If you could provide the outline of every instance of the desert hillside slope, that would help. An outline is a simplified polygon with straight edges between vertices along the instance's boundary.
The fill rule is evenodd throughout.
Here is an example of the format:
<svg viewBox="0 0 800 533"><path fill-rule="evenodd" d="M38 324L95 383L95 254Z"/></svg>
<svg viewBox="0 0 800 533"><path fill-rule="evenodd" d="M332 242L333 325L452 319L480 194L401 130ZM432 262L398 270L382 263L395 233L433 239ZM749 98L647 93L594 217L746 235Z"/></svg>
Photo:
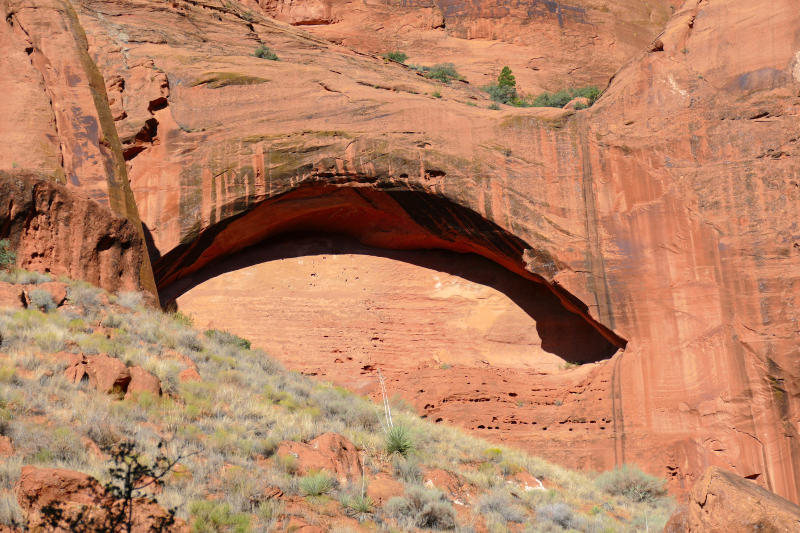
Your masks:
<svg viewBox="0 0 800 533"><path fill-rule="evenodd" d="M9 238L20 266L86 279L111 290L143 289L194 316L199 326L230 330L269 350L287 366L375 396L374 369L384 368L390 395L399 394L423 415L538 454L567 467L602 470L633 462L687 491L709 465L725 467L796 503L800 476L800 346L797 341L800 298L800 158L800 15L795 1L689 0L682 2L549 2L396 5L383 3L96 0L4 0L0 38L0 83L8 96L0 102L0 194L27 190L0 204L1 236ZM494 106L482 86L510 64L524 93L597 83L605 92L588 110ZM418 66L448 61L466 78L445 83L378 55L400 49ZM85 248L62 246L64 229L87 235ZM61 218L56 196L69 199L78 215ZM355 266L371 273L349 288ZM108 217L89 214L88 201L106 210ZM253 55L266 45L279 61Z"/></svg>
<svg viewBox="0 0 800 533"><path fill-rule="evenodd" d="M114 458L145 465L147 475L156 476L163 469L159 459L176 460L159 482L135 493L133 531L153 531L164 512L147 501L153 497L176 517L165 530L204 533L264 531L334 531L358 533L377 530L538 531L641 531L643 527L662 528L675 504L660 480L629 469L593 476L565 469L513 449L498 447L457 429L422 420L398 398L391 399L390 421L383 407L347 391L289 371L241 338L218 330L196 331L184 315L163 313L144 307L141 293L111 295L88 284L19 271L0 280L0 384L0 531L14 531L14 524L51 531L127 531L122 527L89 527L95 523L113 523L114 507L104 502L103 488L82 472L104 483L124 485L124 478L112 469ZM394 425L395 440L388 439L384 426ZM134 486L146 485L146 479L135 479Z"/></svg>

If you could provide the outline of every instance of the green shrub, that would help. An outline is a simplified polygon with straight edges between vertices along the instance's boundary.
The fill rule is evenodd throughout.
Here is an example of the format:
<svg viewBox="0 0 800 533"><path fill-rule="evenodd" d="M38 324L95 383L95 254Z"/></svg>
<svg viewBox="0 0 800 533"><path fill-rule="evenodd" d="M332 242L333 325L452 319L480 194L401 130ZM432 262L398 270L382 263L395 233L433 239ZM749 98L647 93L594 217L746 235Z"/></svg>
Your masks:
<svg viewBox="0 0 800 533"><path fill-rule="evenodd" d="M268 60L276 61L280 61L277 55L273 52L267 47L262 44L255 50L254 55L255 57Z"/></svg>
<svg viewBox="0 0 800 533"><path fill-rule="evenodd" d="M562 108L573 99L581 97L587 98L589 102L589 106L593 105L601 93L596 86L590 86L588 87L563 89L553 94L546 92L539 95L533 102L533 107L549 107Z"/></svg>
<svg viewBox="0 0 800 533"><path fill-rule="evenodd" d="M622 467L600 474L596 479L596 486L602 491L615 496L623 496L634 501L640 502L653 500L666 494L665 481L654 476L648 475L633 465L623 465Z"/></svg>
<svg viewBox="0 0 800 533"><path fill-rule="evenodd" d="M222 344L227 344L232 345L240 349L247 350L251 350L251 341L248 340L229 332L215 329L211 329L204 332L205 336Z"/></svg>
<svg viewBox="0 0 800 533"><path fill-rule="evenodd" d="M29 292L29 296L32 304L43 311L47 312L57 308L51 294L47 291L43 289L35 289Z"/></svg>
<svg viewBox="0 0 800 533"><path fill-rule="evenodd" d="M448 84L453 80L460 80L464 79L457 71L453 63L444 63L431 66L409 65L413 70L424 73L425 78L436 80Z"/></svg>
<svg viewBox="0 0 800 533"><path fill-rule="evenodd" d="M515 87L503 86L493 84L480 88L484 91L488 93L493 101L508 105L513 105L518 100L518 96Z"/></svg>
<svg viewBox="0 0 800 533"><path fill-rule="evenodd" d="M10 243L8 239L0 239L0 270L6 270L14 266L16 262L16 253L10 249Z"/></svg>
<svg viewBox="0 0 800 533"><path fill-rule="evenodd" d="M395 51L393 52L389 52L384 55L385 58L404 64L408 57L404 52L400 51Z"/></svg>
<svg viewBox="0 0 800 533"><path fill-rule="evenodd" d="M248 533L250 530L250 516L233 512L230 505L226 503L222 504L213 501L199 500L191 504L189 510L194 519L192 526L192 533Z"/></svg>
<svg viewBox="0 0 800 533"><path fill-rule="evenodd" d="M432 96L439 99L442 98L442 95L440 90L438 89L432 93Z"/></svg>
<svg viewBox="0 0 800 533"><path fill-rule="evenodd" d="M497 102L495 102L486 107L488 108L486 109L493 110L499 110L501 109Z"/></svg>
<svg viewBox="0 0 800 533"><path fill-rule="evenodd" d="M407 457L414 447L414 442L410 429L404 426L398 425L398 426L391 427L386 435L385 446L387 453L392 454L396 453L404 457Z"/></svg>
<svg viewBox="0 0 800 533"><path fill-rule="evenodd" d="M310 497L318 497L326 495L334 489L333 480L327 472L321 470L319 471L314 471L299 479L298 485L303 495Z"/></svg>
<svg viewBox="0 0 800 533"><path fill-rule="evenodd" d="M375 505L373 500L368 496L360 494L353 496L346 495L341 499L341 503L344 508L346 513L356 518L360 522L367 520L373 512Z"/></svg>

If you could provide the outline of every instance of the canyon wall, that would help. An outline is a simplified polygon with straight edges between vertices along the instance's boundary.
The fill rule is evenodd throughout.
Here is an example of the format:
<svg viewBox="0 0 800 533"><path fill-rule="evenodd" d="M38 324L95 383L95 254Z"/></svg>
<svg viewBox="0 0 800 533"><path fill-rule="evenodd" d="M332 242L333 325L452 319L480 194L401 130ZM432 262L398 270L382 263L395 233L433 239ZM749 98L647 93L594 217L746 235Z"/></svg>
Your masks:
<svg viewBox="0 0 800 533"><path fill-rule="evenodd" d="M135 201L127 179L124 159L106 96L103 77L89 56L86 39L71 3L59 0L4 0L1 4L3 19L0 28L0 113L0 169L10 173L4 177L5 196L9 197L0 236L9 238L18 255L18 264L23 267L57 273L68 273L74 277L97 283L109 290L143 289L155 295L152 273L144 252L143 235ZM115 243L108 248L124 244L128 259L111 261L119 270L104 270L88 250L96 241L93 237L81 244L79 236L108 231L108 226L123 227L116 219L117 213L129 221L139 236L108 237ZM10 198L14 196L26 206L36 206L36 213L29 213L29 219L43 217L52 221L59 220L62 231L43 231L31 227L31 221L17 223L20 206ZM80 216L56 212L65 205L80 206L80 212L93 214L98 228L87 228L94 220L81 220ZM58 201L43 200L43 195L52 197L49 191L56 191ZM131 260L139 271L129 272ZM75 246L68 245L66 239L74 239ZM20 186L10 186L12 177ZM61 250L51 254L42 250ZM86 199L97 204L90 207Z"/></svg>
<svg viewBox="0 0 800 533"><path fill-rule="evenodd" d="M89 55L102 73L157 282L165 304L174 300L200 324L255 336L247 306L273 307L268 316L312 301L312 273L330 277L322 286L330 303L346 292L334 277L353 265L308 272L309 289L299 289L282 303L259 296L264 277L279 276L286 283L305 271L281 274L279 246L271 239L292 232L343 234L363 246L408 251L442 249L490 260L517 277L501 299L505 311L517 312L512 296L543 287L564 309L553 313L579 326L564 327L558 345L588 328L604 348L594 355L573 361L544 346L545 319L530 314L501 324L534 327L523 349L506 356L449 358L408 343L401 361L397 350L363 350L346 372L320 336L302 345L309 354L288 352L274 354L293 368L318 374L375 395L375 375L363 368L385 368L390 394L400 393L426 416L507 441L572 467L606 469L626 461L669 477L676 491L690 487L708 465L722 466L798 502L799 450L798 305L800 305L800 234L796 227L799 208L800 16L791 0L758 7L742 0L690 0L651 21L625 48L562 53L590 74L569 78L564 61L553 59L532 34L529 41L460 39L469 24L442 6L393 6L390 3L367 6L349 28L343 22L299 27L269 20L270 6L213 1L82 0L73 3ZM540 108L487 110L488 96L476 87L497 73L482 74L477 67L498 68L534 51L544 59L519 79L531 88L597 82L614 74L604 96L591 109L578 112ZM428 40L419 38L419 61L454 61L469 80L441 86L416 72L357 49L361 42L368 52L387 44L356 22L381 9L385 20L409 20ZM586 38L558 4L533 17L531 9L550 4L530 1L527 16L532 26L548 25L548 33ZM408 297L431 290L414 279L423 269L449 272L442 263L412 260ZM589 21L615 16L622 22L636 13L617 6L609 13L582 5ZM600 43L620 36L622 24L595 24ZM361 251L365 266L410 261ZM470 330L475 346L515 336ZM214 279L227 280L239 293L226 304ZM269 45L281 61L267 61L252 55L257 45ZM362 314L361 332L382 327L376 314ZM312 337L323 332L307 328L287 333ZM476 291L489 291L492 281L478 279ZM42 155L41 169L60 168ZM454 335L441 320L430 327ZM456 17L443 29L436 17Z"/></svg>

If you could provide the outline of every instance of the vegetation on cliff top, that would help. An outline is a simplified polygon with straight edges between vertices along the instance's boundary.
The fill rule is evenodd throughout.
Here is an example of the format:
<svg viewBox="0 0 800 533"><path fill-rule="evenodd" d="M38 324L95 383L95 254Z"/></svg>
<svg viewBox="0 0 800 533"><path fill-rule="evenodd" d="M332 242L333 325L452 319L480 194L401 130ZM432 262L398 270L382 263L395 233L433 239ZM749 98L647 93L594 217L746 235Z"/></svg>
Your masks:
<svg viewBox="0 0 800 533"><path fill-rule="evenodd" d="M295 518L341 531L437 529L467 531L553 531L630 532L663 527L673 502L664 495L663 482L631 468L598 476L566 470L520 451L495 446L452 427L423 420L398 400L390 401L395 429L387 439L372 401L287 370L244 339L215 329L199 334L185 316L145 308L138 293L111 295L83 282L69 282L66 306L47 305L44 296L28 309L0 309L0 434L10 438L16 452L0 462L0 526L23 518L11 490L24 464L65 468L85 472L104 482L112 481L101 457L91 450L122 442L133 443L145 462L164 453L160 443L167 441L170 450L193 449L201 452L184 458L165 482L157 501L188 521L195 532L268 531ZM386 475L400 483L403 492L379 506L365 495L363 483L342 484L324 472L299 476L292 456L275 456L281 441L307 442L327 432L342 434L358 447L364 466L364 484ZM53 355L62 352L111 355L130 367L137 364L160 379L164 397L144 392L126 396L100 393L83 380L73 384L65 375L64 358ZM445 471L457 488L422 486L428 471ZM48 276L18 272L4 275L5 280L46 281ZM195 366L203 381L181 381L178 374ZM283 496L265 500L263 495L275 487Z"/></svg>

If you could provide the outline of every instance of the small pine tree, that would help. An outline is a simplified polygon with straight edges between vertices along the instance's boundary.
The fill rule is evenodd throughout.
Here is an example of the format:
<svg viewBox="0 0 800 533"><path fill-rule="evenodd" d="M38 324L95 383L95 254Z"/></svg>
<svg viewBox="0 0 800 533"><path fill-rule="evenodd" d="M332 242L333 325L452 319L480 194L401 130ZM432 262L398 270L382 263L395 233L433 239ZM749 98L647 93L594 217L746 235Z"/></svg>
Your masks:
<svg viewBox="0 0 800 533"><path fill-rule="evenodd" d="M498 79L498 85L501 87L516 87L516 82L511 70L508 66L504 66Z"/></svg>

